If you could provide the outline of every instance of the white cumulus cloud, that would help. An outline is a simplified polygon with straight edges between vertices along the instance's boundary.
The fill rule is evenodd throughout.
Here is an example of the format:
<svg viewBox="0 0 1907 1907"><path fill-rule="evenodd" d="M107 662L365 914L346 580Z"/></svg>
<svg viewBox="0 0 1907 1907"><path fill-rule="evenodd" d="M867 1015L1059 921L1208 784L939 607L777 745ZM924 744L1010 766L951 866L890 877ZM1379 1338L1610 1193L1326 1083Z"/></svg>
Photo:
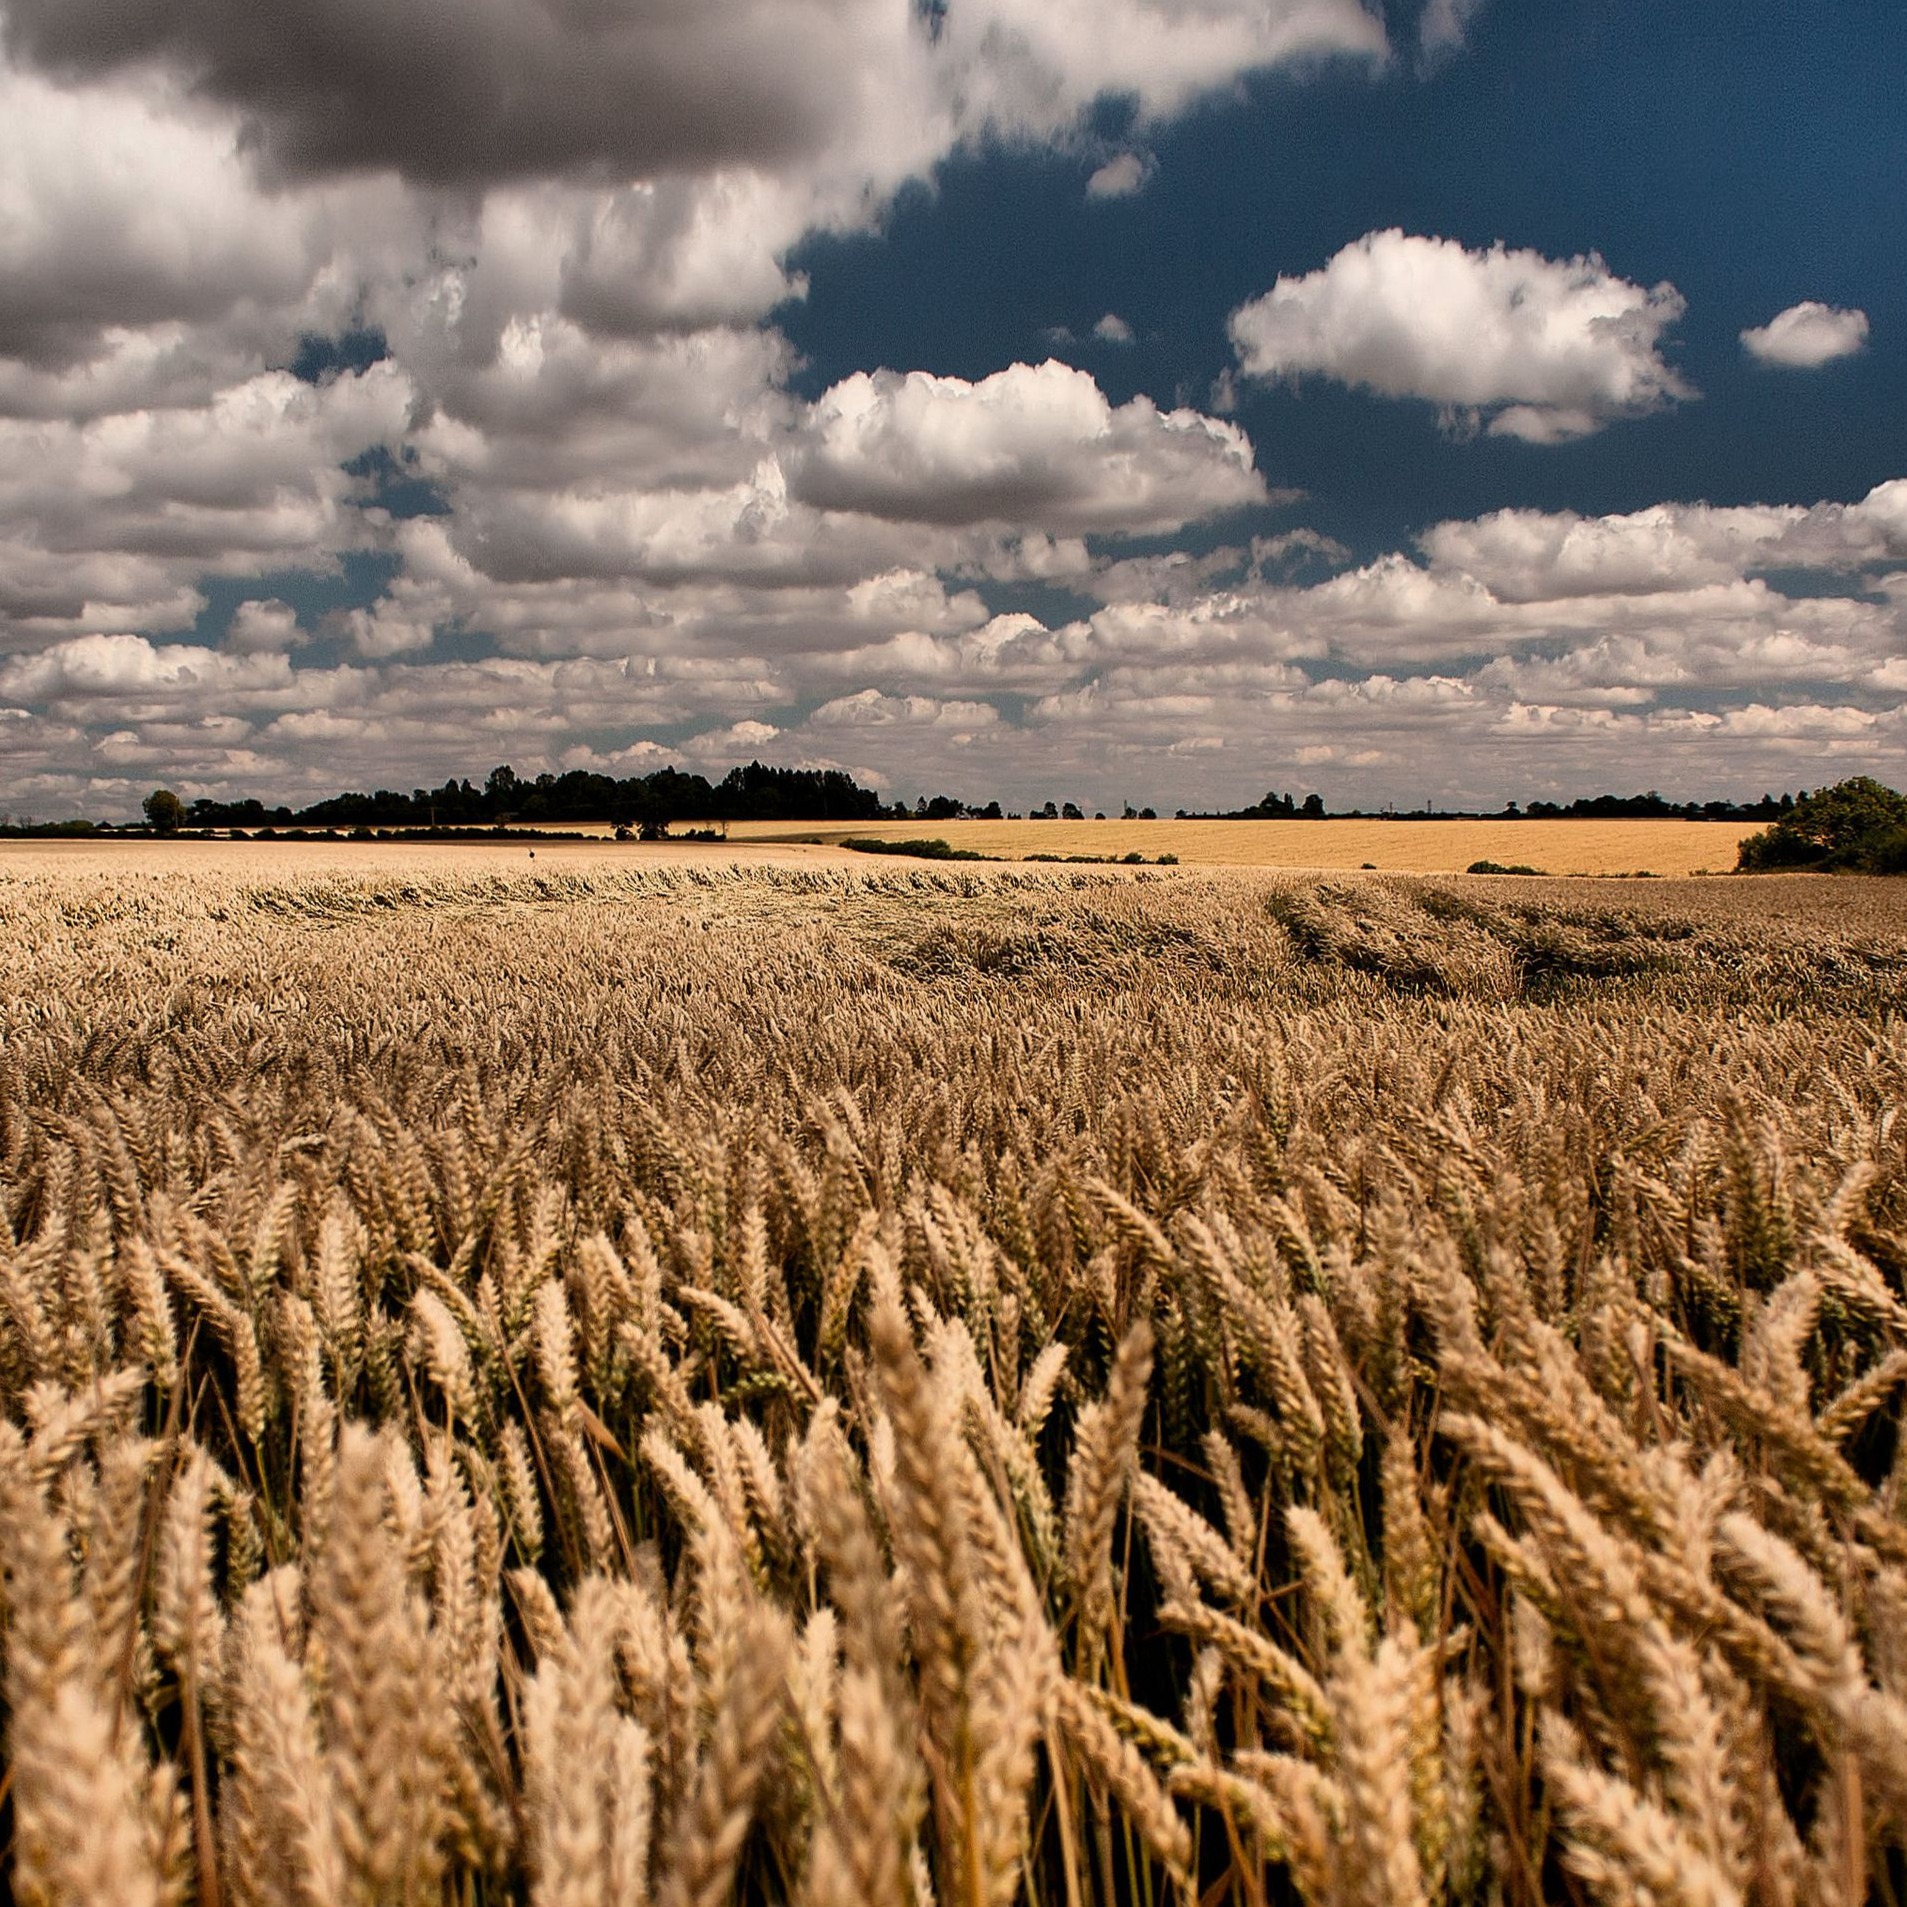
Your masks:
<svg viewBox="0 0 1907 1907"><path fill-rule="evenodd" d="M1144 396L1114 408L1089 374L1050 359L1041 365L1017 364L976 382L921 373L856 373L818 399L808 429L810 446L791 483L793 494L820 507L925 523L999 522L1053 531L1163 532L1224 510L1265 500L1249 441L1235 425L1188 410L1161 411Z"/></svg>
<svg viewBox="0 0 1907 1907"><path fill-rule="evenodd" d="M1471 250L1455 241L1389 229L1368 234L1339 251L1323 268L1301 276L1281 276L1270 292L1232 313L1230 333L1243 370L1263 379L1317 374L1390 397L1425 399L1440 406L1455 422L1540 444L1592 434L1615 419L1647 413L1695 393L1660 354L1664 333L1683 315L1684 300L1671 284L1645 288L1621 279L1594 253L1556 261L1528 249Z"/></svg>
<svg viewBox="0 0 1907 1907"><path fill-rule="evenodd" d="M1859 352L1866 345L1870 323L1863 310L1838 308L1810 299L1787 308L1761 326L1741 330L1740 339L1748 353L1762 363L1784 367L1810 369Z"/></svg>
<svg viewBox="0 0 1907 1907"><path fill-rule="evenodd" d="M1853 504L1713 506L1706 504L1663 503L1635 512L1587 518L1577 513L1514 509L1433 525L1418 541L1435 566L1479 580L1503 601L1535 601L1682 591L1736 579L1752 571L1780 569L1854 570L1907 559L1907 480L1892 480Z"/></svg>

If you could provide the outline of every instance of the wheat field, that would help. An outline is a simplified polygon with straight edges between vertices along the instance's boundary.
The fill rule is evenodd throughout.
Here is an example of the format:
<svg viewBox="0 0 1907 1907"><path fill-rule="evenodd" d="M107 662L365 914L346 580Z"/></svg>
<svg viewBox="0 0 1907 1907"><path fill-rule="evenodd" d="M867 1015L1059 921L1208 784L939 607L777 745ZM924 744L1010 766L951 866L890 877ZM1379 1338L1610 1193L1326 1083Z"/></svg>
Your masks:
<svg viewBox="0 0 1907 1907"><path fill-rule="evenodd" d="M0 1623L5 1881L20 1902L332 1907L526 1901L541 1907L986 1907L1185 1902L1363 1907L1540 1901L1830 1907L1899 1900L1907 1873L1907 1303L1907 901L1899 884L1786 880L1640 884L686 863L367 850L328 861L268 850L8 859L0 878Z"/></svg>
<svg viewBox="0 0 1907 1907"><path fill-rule="evenodd" d="M898 840L925 835L983 855L1016 862L1030 855L1114 857L1136 852L1150 861L1171 853L1181 864L1347 871L1368 867L1391 872L1455 874L1483 859L1565 877L1648 874L1675 878L1733 870L1739 842L1755 825L1655 819L1415 820L1334 818L1319 820L992 821L886 822L829 828L776 823L736 823L728 830L734 842L834 842L859 835Z"/></svg>
<svg viewBox="0 0 1907 1907"><path fill-rule="evenodd" d="M1653 819L1411 820L1336 818L1323 820L987 821L889 821L834 825L743 821L727 825L721 842L620 843L612 852L633 864L716 863L739 859L836 864L849 857L838 845L848 838L939 838L956 848L1006 862L1042 857L1088 856L1110 861L1133 853L1152 863L1169 854L1186 866L1457 874L1479 861L1534 868L1548 876L1689 876L1733 871L1739 843L1754 825ZM244 844L186 836L166 843L166 851L214 861L228 848L275 855L334 855L355 851L349 842L263 842L250 851ZM530 825L545 853L591 857L609 849L610 825L563 822ZM501 853L523 859L524 846L490 842L474 827L463 842L440 844L396 843L363 846L368 853ZM0 846L0 861L35 850L98 855L111 845L51 842ZM150 842L130 847L136 865L149 865Z"/></svg>

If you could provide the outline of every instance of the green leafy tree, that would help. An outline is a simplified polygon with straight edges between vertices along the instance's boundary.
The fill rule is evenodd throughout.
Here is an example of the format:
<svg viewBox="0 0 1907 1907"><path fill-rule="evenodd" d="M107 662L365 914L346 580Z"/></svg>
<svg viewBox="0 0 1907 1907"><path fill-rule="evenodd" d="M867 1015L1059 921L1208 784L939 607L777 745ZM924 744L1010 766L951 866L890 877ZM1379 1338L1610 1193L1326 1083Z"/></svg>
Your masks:
<svg viewBox="0 0 1907 1907"><path fill-rule="evenodd" d="M148 825L155 834L167 835L177 831L186 819L185 804L178 795L169 789L160 788L152 791L143 801L142 808Z"/></svg>
<svg viewBox="0 0 1907 1907"><path fill-rule="evenodd" d="M1782 868L1843 868L1874 872L1900 872L1907 863L1907 798L1872 777L1860 776L1804 796L1768 828L1743 840L1738 849L1738 867L1746 871Z"/></svg>

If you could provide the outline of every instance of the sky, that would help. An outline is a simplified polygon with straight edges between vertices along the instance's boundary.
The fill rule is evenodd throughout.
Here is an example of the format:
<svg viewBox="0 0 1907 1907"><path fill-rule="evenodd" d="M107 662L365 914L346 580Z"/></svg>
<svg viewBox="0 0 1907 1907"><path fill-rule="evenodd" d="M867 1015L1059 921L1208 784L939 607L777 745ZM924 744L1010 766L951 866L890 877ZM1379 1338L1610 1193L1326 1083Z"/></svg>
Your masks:
<svg viewBox="0 0 1907 1907"><path fill-rule="evenodd" d="M1907 772L1907 10L1876 0L418 0L0 0L0 811L130 816L147 790L279 801L488 772L831 765L895 795L1205 811L1289 788L1339 806L1479 806L1616 791L1712 799Z"/></svg>

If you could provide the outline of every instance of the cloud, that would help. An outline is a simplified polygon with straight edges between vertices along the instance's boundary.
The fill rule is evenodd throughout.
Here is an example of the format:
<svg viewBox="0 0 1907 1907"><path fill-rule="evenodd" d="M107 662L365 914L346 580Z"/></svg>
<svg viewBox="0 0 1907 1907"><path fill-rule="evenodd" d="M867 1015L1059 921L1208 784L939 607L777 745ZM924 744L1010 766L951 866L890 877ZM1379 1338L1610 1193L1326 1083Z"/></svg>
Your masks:
<svg viewBox="0 0 1907 1907"><path fill-rule="evenodd" d="M553 7L526 0L485 0L452 10L421 0L303 0L262 12L246 0L11 0L8 41L15 55L53 72L113 73L155 64L175 73L199 95L240 110L251 137L285 170L304 174L389 168L434 184L544 176L611 166L625 175L706 169L733 162L773 165L823 144L837 112L857 106L855 82L883 64L907 69L908 13L862 0L799 9L768 0L711 8L660 5Z"/></svg>
<svg viewBox="0 0 1907 1907"><path fill-rule="evenodd" d="M682 752L690 760L706 763L738 762L753 757L779 737L782 731L773 724L753 719L745 719L693 737L683 745Z"/></svg>
<svg viewBox="0 0 1907 1907"><path fill-rule="evenodd" d="M295 610L281 599L269 598L243 601L233 610L224 639L224 647L233 654L255 654L287 651L305 641Z"/></svg>
<svg viewBox="0 0 1907 1907"><path fill-rule="evenodd" d="M1335 539L1308 527L1302 527L1276 535L1253 539L1251 554L1254 569L1260 572L1273 567L1291 571L1306 563L1340 566L1350 562L1352 553L1348 547Z"/></svg>
<svg viewBox="0 0 1907 1907"><path fill-rule="evenodd" d="M1128 197L1139 193L1149 180L1153 167L1150 156L1128 151L1119 154L1098 167L1087 179L1086 194L1089 200L1104 200Z"/></svg>
<svg viewBox="0 0 1907 1907"><path fill-rule="evenodd" d="M645 654L462 662L399 655L329 670L128 636L82 638L0 665L0 701L32 711L0 725L0 762L16 805L52 812L78 789L130 809L155 779L198 791L316 793L377 779L395 758L428 779L508 758L520 768L609 765L626 774L676 761L719 769L750 756L843 763L891 793L955 791L979 799L1227 805L1258 793L1280 762L1303 762L1331 801L1503 800L1605 787L1755 793L1832 773L1888 772L1907 736L1907 577L1891 571L1871 591L1791 595L1742 574L1628 595L1505 600L1473 575L1398 554L1311 587L1266 580L1249 552L1123 560L1102 609L1054 627L1023 613L976 622L953 615L928 582L899 573L856 594L866 617L853 636L839 595L832 638L749 656L745 646L768 622L722 627L723 653L682 654L690 621L652 631ZM1886 513L1879 503L1834 506L1859 523ZM722 596L697 592L701 614L720 624ZM826 591L801 613L827 621ZM764 598L741 598L745 614L765 618Z"/></svg>
<svg viewBox="0 0 1907 1907"><path fill-rule="evenodd" d="M1243 370L1262 379L1321 375L1389 397L1418 397L1439 405L1452 421L1536 443L1554 443L1591 434L1618 418L1644 415L1695 393L1659 353L1663 334L1683 313L1684 301L1670 284L1644 289L1615 276L1595 253L1561 261L1500 244L1474 252L1452 240L1412 235L1393 229L1368 234L1340 251L1321 269L1299 277L1281 276L1270 292L1233 312L1229 331Z"/></svg>
<svg viewBox="0 0 1907 1907"><path fill-rule="evenodd" d="M1107 312L1093 326L1093 335L1102 342L1121 345L1133 342L1135 334L1127 321L1115 313Z"/></svg>
<svg viewBox="0 0 1907 1907"><path fill-rule="evenodd" d="M350 784L517 767L840 759L891 789L1045 798L1215 805L1258 793L1277 759L1312 764L1333 797L1421 799L1428 762L1443 798L1690 778L1702 791L1824 760L1885 768L1907 733L1907 480L1817 506L1668 503L1614 517L1517 510L1429 526L1415 545L1360 563L1316 528L1240 524L1228 547L1129 542L1296 500L1266 486L1236 425L1141 398L1115 404L1086 371L1021 363L972 379L869 370L813 398L773 312L805 294L795 249L808 232L875 229L901 183L990 140L1091 151L1096 97L1130 100L1132 145L1090 174L1090 199L1143 189L1158 119L1259 67L1321 55L1386 56L1377 10L1350 0L951 0L934 27L903 0L751 0L700 10L665 0L281 0L6 0L0 130L0 766L15 810L133 812L147 787L307 798ZM1625 284L1601 264L1378 233L1234 316L1240 373L1325 376L1435 403L1457 424L1542 440L1577 434L1689 394L1662 354L1677 294ZM301 627L285 571L328 575L372 552L393 565L382 597ZM287 374L303 333L381 332L389 361L312 387ZM429 485L443 513L394 520L360 460L375 451ZM1475 9L1439 0L1418 16L1421 51L1438 52ZM192 634L210 599L242 598L217 644Z"/></svg>
<svg viewBox="0 0 1907 1907"><path fill-rule="evenodd" d="M9 46L17 59L56 74L103 76L157 67L241 116L248 141L284 172L299 176L393 170L414 181L459 187L533 178L657 178L727 171L851 170L893 184L965 139L991 130L1045 134L1068 124L1101 93L1132 94L1146 115L1164 114L1252 69L1331 52L1378 59L1387 50L1381 23L1355 0L1207 0L1196 8L1127 0L966 0L933 14L888 0L740 0L721 6L684 6L669 0L554 6L547 0L290 0L264 11L248 0L9 0Z"/></svg>
<svg viewBox="0 0 1907 1907"><path fill-rule="evenodd" d="M723 172L706 179L676 177L634 181L612 191L530 196L561 204L560 309L596 336L636 335L655 330L683 331L753 321L784 301L805 297L806 279L787 270L782 259L819 209L801 187L755 172Z"/></svg>
<svg viewBox="0 0 1907 1907"><path fill-rule="evenodd" d="M1663 504L1632 513L1586 518L1572 512L1513 510L1432 526L1418 541L1436 567L1469 575L1503 600L1533 602L1691 590L1761 571L1788 569L1854 570L1907 557L1907 480L1881 484L1856 504L1719 507L1702 504Z"/></svg>
<svg viewBox="0 0 1907 1907"><path fill-rule="evenodd" d="M376 528L354 505L356 484L342 466L374 447L401 442L415 388L396 364L383 363L313 388L282 372L265 372L213 391L201 402L121 411L76 421L0 418L0 646L16 646L91 629L164 632L190 626L203 602L197 584L208 571L241 578L289 568L327 568L343 550L367 547Z"/></svg>
<svg viewBox="0 0 1907 1907"><path fill-rule="evenodd" d="M376 660L428 649L434 640L436 621L427 611L421 616L407 610L406 604L418 600L411 591L399 596L386 596L370 608L356 607L343 612L329 624L361 658Z"/></svg>
<svg viewBox="0 0 1907 1907"><path fill-rule="evenodd" d="M807 426L808 449L795 469L790 493L814 505L903 521L948 524L995 521L1053 531L1163 532L1223 511L1266 500L1247 437L1233 425L1187 410L1162 412L1144 396L1114 408L1087 373L1051 360L1037 366L1017 364L976 382L919 373L856 373L818 399Z"/></svg>
<svg viewBox="0 0 1907 1907"><path fill-rule="evenodd" d="M1465 44L1471 22L1483 9L1488 0L1429 0L1420 18L1418 31L1420 51L1427 60L1434 60L1458 50Z"/></svg>
<svg viewBox="0 0 1907 1907"><path fill-rule="evenodd" d="M309 792L378 775L395 755L429 776L466 771L492 751L525 767L672 759L721 766L772 749L777 760L841 761L891 792L950 789L1018 804L1050 789L1101 806L1123 799L1211 806L1249 797L1268 759L1304 760L1332 800L1479 800L1637 785L1749 791L1793 781L1811 746L1843 772L1884 772L1906 734L1907 483L1893 482L1854 503L1736 508L1673 503L1611 519L1510 512L1432 527L1417 559L1398 551L1315 584L1291 582L1280 568L1287 552L1334 555L1327 539L1300 529L1241 548L1101 560L1083 581L1102 605L1070 623L997 615L924 570L897 568L846 587L681 583L656 594L564 581L497 586L457 564L442 518L405 526L406 566L374 619L427 627L478 612L557 653L465 663L363 641L364 663L328 670L133 637L81 638L4 666L0 699L34 711L0 733L0 754L32 795L77 771L137 794L160 774L208 788L292 772ZM1822 584L1792 597L1751 571L1768 552L1807 557ZM607 638L616 615L624 652L577 657L574 644Z"/></svg>
<svg viewBox="0 0 1907 1907"><path fill-rule="evenodd" d="M0 696L45 702L57 710L77 714L105 711L122 720L140 709L210 697L278 696L291 686L291 670L281 655L232 655L191 644L155 645L139 634L93 634L66 640L39 654L14 658L0 666Z"/></svg>
<svg viewBox="0 0 1907 1907"><path fill-rule="evenodd" d="M0 651L95 666L68 644L139 640L178 702L219 694L224 664L285 665L271 722L220 709L123 719L86 700L88 745L122 766L167 735L197 774L339 773L347 762L445 747L506 720L495 680L438 654L443 637L540 665L647 663L605 703L544 700L560 719L715 723L759 710L783 659L896 641L946 642L987 622L974 580L1073 578L1091 567L1085 536L1166 531L1265 495L1242 432L1140 399L1113 407L1082 373L1068 398L1028 367L878 398L872 435L846 445L835 406L792 396L795 353L763 320L806 289L788 256L810 231L871 229L900 185L984 141L1083 141L1086 111L1107 92L1132 101L1134 137L1196 97L1281 61L1385 57L1383 26L1358 0L961 0L935 23L901 0L743 0L729 8L533 0L282 0L268 22L239 0L6 0L0 63ZM289 666L311 634L262 578L338 574L343 557L374 551L398 561L385 596L317 625L351 660L337 670ZM286 374L304 335L381 332L389 361L312 387ZM430 487L442 516L393 522L363 459L378 451ZM186 653L214 579L259 579L205 665ZM78 693L57 671L25 677L50 696ZM52 701L22 719L50 736ZM335 700L380 697L376 715Z"/></svg>
<svg viewBox="0 0 1907 1907"><path fill-rule="evenodd" d="M1747 352L1760 362L1783 367L1812 369L1863 350L1869 333L1869 321L1864 310L1834 308L1811 299L1785 309L1764 325L1741 330L1740 339Z"/></svg>
<svg viewBox="0 0 1907 1907"><path fill-rule="evenodd" d="M811 727L857 729L901 727L950 730L959 733L993 727L1001 719L998 709L989 702L974 700L946 700L923 695L890 696L873 687L825 702L808 717Z"/></svg>
<svg viewBox="0 0 1907 1907"><path fill-rule="evenodd" d="M280 304L300 298L313 280L318 240L309 215L275 216L243 180L230 134L185 122L126 84L83 95L69 94L46 80L0 67L0 353L51 367L73 362L106 328L220 319L242 300Z"/></svg>
<svg viewBox="0 0 1907 1907"><path fill-rule="evenodd" d="M300 332L378 322L413 373L432 346L468 367L482 362L512 322L567 318L593 340L751 324L806 289L786 255L809 231L869 229L897 189L973 141L1072 138L1096 97L1118 91L1153 120L1253 69L1334 52L1382 58L1384 30L1357 0L1210 0L1170 18L1151 0L967 0L933 20L903 0L752 0L700 10L664 0L552 5L549 0L280 0L267 22L247 0L17 0L6 8L0 64L0 412L132 406L289 360Z"/></svg>
<svg viewBox="0 0 1907 1907"><path fill-rule="evenodd" d="M637 484L653 489L725 484L749 473L797 411L781 390L793 353L777 333L726 327L632 339L595 337L555 312L508 317L489 346L469 352L415 312L396 325L405 361L418 367L435 401L431 414L412 434L423 474L455 491L496 486L543 492L572 485Z"/></svg>
<svg viewBox="0 0 1907 1907"><path fill-rule="evenodd" d="M207 114L164 79L148 74L71 87L19 69L0 52L0 416L76 417L202 401L219 386L292 359L303 331L335 331L349 322L362 285L428 245L428 216L391 180L351 180L276 195L259 187L230 115Z"/></svg>

